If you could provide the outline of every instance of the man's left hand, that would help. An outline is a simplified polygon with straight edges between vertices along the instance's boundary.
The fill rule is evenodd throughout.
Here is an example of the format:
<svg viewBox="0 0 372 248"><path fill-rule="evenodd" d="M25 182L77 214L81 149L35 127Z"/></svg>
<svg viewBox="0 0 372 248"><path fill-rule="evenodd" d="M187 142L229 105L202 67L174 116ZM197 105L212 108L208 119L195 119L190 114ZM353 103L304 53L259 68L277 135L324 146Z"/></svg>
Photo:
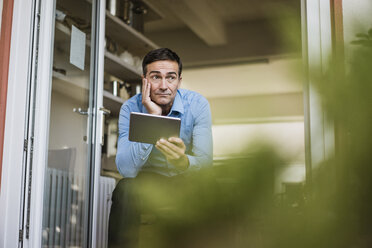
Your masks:
<svg viewBox="0 0 372 248"><path fill-rule="evenodd" d="M165 156L167 160L177 168L182 170L186 170L189 166L189 162L188 158L185 153L186 147L182 139L176 137L172 137L167 140L163 139L161 139L156 143L155 147Z"/></svg>

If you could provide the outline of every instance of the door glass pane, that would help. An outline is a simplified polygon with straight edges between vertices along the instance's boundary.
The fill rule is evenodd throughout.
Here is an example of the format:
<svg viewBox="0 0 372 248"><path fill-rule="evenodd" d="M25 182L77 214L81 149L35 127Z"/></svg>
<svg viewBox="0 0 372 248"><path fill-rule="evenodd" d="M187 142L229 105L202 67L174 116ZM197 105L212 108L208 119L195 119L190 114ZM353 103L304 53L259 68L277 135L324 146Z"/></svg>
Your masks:
<svg viewBox="0 0 372 248"><path fill-rule="evenodd" d="M43 213L43 230L42 235L43 247L86 247L88 229L89 191L90 155L91 138L89 134L90 123L92 117L89 113L90 105L90 76L91 72L90 63L90 39L92 31L91 19L92 15L92 4L85 0L57 0L56 5L55 35L54 40L52 89L50 107L48 161L45 182Z"/></svg>

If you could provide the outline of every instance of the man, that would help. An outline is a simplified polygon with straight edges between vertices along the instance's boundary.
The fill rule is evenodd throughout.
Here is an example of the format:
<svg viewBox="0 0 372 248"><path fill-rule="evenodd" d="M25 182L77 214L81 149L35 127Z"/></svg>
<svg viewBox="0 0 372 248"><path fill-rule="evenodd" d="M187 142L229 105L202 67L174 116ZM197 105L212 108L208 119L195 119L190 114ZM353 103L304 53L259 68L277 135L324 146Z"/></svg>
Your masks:
<svg viewBox="0 0 372 248"><path fill-rule="evenodd" d="M211 115L208 101L198 93L188 90L180 89L182 68L182 62L176 53L166 48L160 48L150 52L143 58L142 94L138 94L125 102L121 108L119 119L119 134L116 161L118 170L123 177L114 190L112 198L113 202L110 215L109 234L109 247L133 247L137 245L138 228L140 213L138 196L134 193L138 185L149 178L154 181L163 181L170 184L183 182L180 176L186 171L197 170L212 164L212 148ZM172 137L168 139L161 139L154 145L128 141L129 131L129 118L131 112L137 112L176 117L181 119L180 137Z"/></svg>

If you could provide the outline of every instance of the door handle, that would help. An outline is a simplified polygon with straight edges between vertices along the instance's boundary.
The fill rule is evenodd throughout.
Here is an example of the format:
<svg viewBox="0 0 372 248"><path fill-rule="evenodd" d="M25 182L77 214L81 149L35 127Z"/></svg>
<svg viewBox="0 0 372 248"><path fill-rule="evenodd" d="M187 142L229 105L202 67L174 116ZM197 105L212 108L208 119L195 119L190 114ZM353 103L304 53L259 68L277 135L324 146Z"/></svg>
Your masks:
<svg viewBox="0 0 372 248"><path fill-rule="evenodd" d="M108 109L104 107L100 107L99 110L103 112L104 115L110 115L111 113L112 112Z"/></svg>
<svg viewBox="0 0 372 248"><path fill-rule="evenodd" d="M104 107L100 107L99 110L102 111L101 124L101 139L100 143L102 147L104 144L104 138L105 122L105 116L107 116L111 114L111 111L108 109Z"/></svg>
<svg viewBox="0 0 372 248"><path fill-rule="evenodd" d="M88 115L88 110L83 110L80 108L73 108L73 112L83 115Z"/></svg>

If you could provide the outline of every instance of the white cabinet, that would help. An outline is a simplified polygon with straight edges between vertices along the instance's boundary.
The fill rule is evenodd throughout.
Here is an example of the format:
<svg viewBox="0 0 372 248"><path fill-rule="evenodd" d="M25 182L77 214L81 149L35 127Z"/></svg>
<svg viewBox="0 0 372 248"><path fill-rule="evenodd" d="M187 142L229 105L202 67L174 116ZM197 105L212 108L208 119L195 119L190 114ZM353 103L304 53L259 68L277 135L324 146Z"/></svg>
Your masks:
<svg viewBox="0 0 372 248"><path fill-rule="evenodd" d="M104 20L94 20L96 21L105 22L105 32L104 75L103 106L111 111L110 115L106 116L105 139L104 146L102 150L102 169L107 169L114 170L114 155L107 151L107 144L112 144L114 135L108 133L108 123L113 123L117 120L121 106L129 96L133 94L134 90L141 82L142 69L140 67L139 62L147 52L158 47L158 46L142 34L123 21L106 10ZM55 50L59 52L54 56L69 56L71 37L71 27L73 25L85 32L91 28L85 24L92 22L87 18L91 18L90 14L84 11L87 7L91 6L91 0L79 1L69 0L57 1L57 12L64 14L65 18L56 18ZM54 59L53 70L54 85L53 90L58 92L78 101L82 101L81 96L83 91L88 91L88 89L78 82L83 76L85 80L91 76L79 73L79 77L75 77L74 71L79 70L70 64L58 64L58 61L69 61L67 60ZM116 95L112 94L111 86L111 81L120 81L131 87L132 91L128 94ZM134 2L143 4L146 9L144 21L149 21L161 18L157 11L144 1L133 0ZM87 41L86 44L85 61L89 61L92 35L87 31L86 36ZM129 53L132 58L137 57L136 63L132 63L120 56L124 52Z"/></svg>

